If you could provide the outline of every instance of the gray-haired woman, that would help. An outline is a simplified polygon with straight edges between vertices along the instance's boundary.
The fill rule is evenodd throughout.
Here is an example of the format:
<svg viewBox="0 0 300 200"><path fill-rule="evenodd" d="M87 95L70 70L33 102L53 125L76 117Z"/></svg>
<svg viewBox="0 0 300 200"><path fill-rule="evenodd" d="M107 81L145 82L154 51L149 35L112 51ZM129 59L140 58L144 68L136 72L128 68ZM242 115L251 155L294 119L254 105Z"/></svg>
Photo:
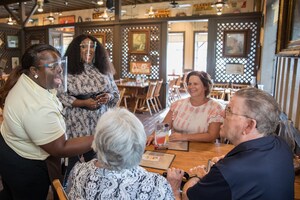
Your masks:
<svg viewBox="0 0 300 200"><path fill-rule="evenodd" d="M117 108L110 110L102 115L97 124L95 136L92 147L97 154L97 158L85 163L80 163L76 164L70 174L67 191L68 195L70 199L133 199L174 199L171 187L165 178L157 174L149 172L139 166L144 150L146 142L146 135L142 123L131 113L127 109Z"/></svg>

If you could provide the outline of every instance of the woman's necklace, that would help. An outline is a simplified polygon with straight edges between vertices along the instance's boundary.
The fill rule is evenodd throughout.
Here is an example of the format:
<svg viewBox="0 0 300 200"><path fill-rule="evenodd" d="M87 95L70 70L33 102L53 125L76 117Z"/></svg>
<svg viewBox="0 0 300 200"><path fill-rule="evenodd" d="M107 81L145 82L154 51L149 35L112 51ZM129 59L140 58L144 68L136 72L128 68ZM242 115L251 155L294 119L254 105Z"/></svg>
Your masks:
<svg viewBox="0 0 300 200"><path fill-rule="evenodd" d="M201 100L196 99L196 97L190 97L190 101L192 106L200 106L204 104L208 101L208 98L205 97Z"/></svg>

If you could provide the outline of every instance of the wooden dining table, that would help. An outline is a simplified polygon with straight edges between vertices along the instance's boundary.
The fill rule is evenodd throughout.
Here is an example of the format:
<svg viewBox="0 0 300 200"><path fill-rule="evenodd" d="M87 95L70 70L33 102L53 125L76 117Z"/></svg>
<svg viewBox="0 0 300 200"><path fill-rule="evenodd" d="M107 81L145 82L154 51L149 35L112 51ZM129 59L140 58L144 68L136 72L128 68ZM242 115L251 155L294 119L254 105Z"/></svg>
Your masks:
<svg viewBox="0 0 300 200"><path fill-rule="evenodd" d="M208 143L190 142L188 151L168 150L155 150L153 145L147 146L144 150L156 152L161 152L169 154L173 154L176 156L170 166L171 167L179 168L187 172L192 168L199 165L207 165L208 160L214 157L225 155L235 147L230 144L216 143ZM295 176L295 181L294 185L295 197L294 195L295 200L300 200L300 176L299 174ZM144 167L146 169L151 172L153 172L161 174L167 170Z"/></svg>
<svg viewBox="0 0 300 200"><path fill-rule="evenodd" d="M227 154L234 146L230 144L216 143L205 143L193 142L189 142L189 146L188 151L176 150L169 150L171 149L163 150L155 150L153 145L147 146L145 150L170 154L174 154L175 156L174 160L173 161L170 166L171 167L179 168L184 170L184 171L188 172L188 170L196 166L201 165L206 165L209 159ZM162 174L165 170L150 168L144 167L149 171L154 172Z"/></svg>
<svg viewBox="0 0 300 200"><path fill-rule="evenodd" d="M140 93L146 92L145 91L147 87L148 89L149 83L147 82L142 83L138 83L135 81L116 81L116 84L119 90L123 90L121 89L126 88L125 94L128 96L129 95L132 100L130 101L128 107L131 109L129 110L133 110L135 99L136 96Z"/></svg>

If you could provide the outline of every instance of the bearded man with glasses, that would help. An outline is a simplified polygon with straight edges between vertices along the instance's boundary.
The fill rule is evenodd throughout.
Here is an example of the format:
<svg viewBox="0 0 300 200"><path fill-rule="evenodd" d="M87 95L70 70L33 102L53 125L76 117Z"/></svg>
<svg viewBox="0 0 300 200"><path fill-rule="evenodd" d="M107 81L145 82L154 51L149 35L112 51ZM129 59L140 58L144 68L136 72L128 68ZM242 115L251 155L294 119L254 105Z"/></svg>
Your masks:
<svg viewBox="0 0 300 200"><path fill-rule="evenodd" d="M263 199L281 200L284 199L294 199L294 178L293 155L288 145L280 138L274 134L276 128L279 123L279 117L280 111L279 106L273 97L264 91L254 88L246 88L236 92L229 103L224 112L224 122L220 129L220 136L226 138L236 147L212 166L210 171L207 174L202 167L197 167L195 173L199 176L189 180L185 185L182 192L182 197L177 186L183 175L183 171L179 169L169 169L167 178L171 184L176 199Z"/></svg>

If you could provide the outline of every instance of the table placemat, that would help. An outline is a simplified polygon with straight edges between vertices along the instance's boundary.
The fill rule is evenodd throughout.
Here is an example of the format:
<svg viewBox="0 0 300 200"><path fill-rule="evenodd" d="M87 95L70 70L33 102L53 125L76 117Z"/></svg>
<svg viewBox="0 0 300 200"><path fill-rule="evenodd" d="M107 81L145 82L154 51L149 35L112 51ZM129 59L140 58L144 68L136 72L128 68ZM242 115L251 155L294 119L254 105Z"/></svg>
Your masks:
<svg viewBox="0 0 300 200"><path fill-rule="evenodd" d="M190 142L186 141L170 142L169 140L168 145L168 149L173 150L188 151L189 151L189 143Z"/></svg>
<svg viewBox="0 0 300 200"><path fill-rule="evenodd" d="M175 155L171 154L164 153L160 152L146 151L145 152L142 157L142 159L140 163L141 166L146 167L158 169L166 170L169 168L175 157Z"/></svg>

